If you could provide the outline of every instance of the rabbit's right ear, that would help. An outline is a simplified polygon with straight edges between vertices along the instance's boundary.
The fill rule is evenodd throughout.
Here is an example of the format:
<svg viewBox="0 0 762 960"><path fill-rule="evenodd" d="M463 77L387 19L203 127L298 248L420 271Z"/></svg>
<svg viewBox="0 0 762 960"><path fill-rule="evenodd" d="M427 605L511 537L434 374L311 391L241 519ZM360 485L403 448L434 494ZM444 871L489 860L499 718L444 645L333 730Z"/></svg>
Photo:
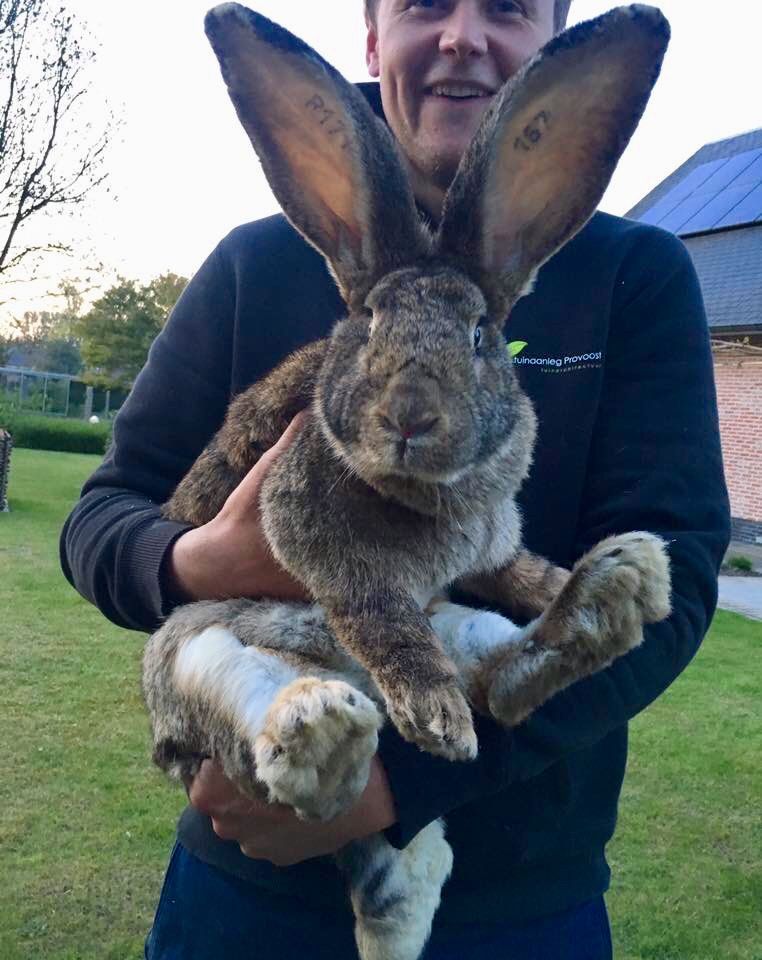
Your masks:
<svg viewBox="0 0 762 960"><path fill-rule="evenodd" d="M493 311L503 314L530 284L536 270L586 223L599 203L617 163L639 121L660 68L670 35L668 22L657 9L634 3L572 28L552 40L496 97L463 159L446 198L439 239L441 252L457 261L472 274L487 295Z"/></svg>
<svg viewBox="0 0 762 960"><path fill-rule="evenodd" d="M350 307L361 305L373 284L384 274L411 261L427 240L417 216L413 194L393 137L373 113L361 93L306 44L276 24L237 3L224 3L208 12L204 27L219 61L232 101L259 157L270 186L291 222L326 258Z"/></svg>

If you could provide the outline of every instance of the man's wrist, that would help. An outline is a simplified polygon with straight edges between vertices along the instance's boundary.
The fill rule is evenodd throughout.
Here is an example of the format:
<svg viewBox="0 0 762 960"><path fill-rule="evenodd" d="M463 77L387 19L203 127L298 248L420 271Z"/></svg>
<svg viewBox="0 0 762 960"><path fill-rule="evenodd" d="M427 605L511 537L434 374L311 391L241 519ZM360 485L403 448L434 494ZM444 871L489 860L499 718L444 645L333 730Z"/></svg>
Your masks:
<svg viewBox="0 0 762 960"><path fill-rule="evenodd" d="M371 763L368 783L358 803L347 815L351 824L350 829L357 834L351 839L360 839L375 833L380 833L397 823L397 815L394 800L386 773L380 758L376 754Z"/></svg>
<svg viewBox="0 0 762 960"><path fill-rule="evenodd" d="M164 595L172 606L203 599L214 599L204 595L205 592L198 582L198 578L194 573L195 569L193 548L198 532L197 527L186 531L177 538L170 546L163 565L162 588Z"/></svg>

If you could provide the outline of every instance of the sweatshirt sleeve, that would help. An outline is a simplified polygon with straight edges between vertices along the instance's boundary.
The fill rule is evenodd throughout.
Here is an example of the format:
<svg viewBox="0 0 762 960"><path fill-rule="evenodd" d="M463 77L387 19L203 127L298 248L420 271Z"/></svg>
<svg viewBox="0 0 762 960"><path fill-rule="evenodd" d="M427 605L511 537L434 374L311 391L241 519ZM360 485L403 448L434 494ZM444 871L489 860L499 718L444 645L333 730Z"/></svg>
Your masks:
<svg viewBox="0 0 762 960"><path fill-rule="evenodd" d="M474 764L454 764L423 754L387 728L382 735L381 754L396 803L399 821L387 834L393 845L404 846L426 823L476 799L534 777L562 758L593 744L640 712L669 686L695 654L709 626L716 605L717 573L730 536L729 508L723 470L709 336L699 284L687 250L676 237L652 230L622 264L613 303L605 374L592 441L574 551L577 557L608 535L641 529L661 535L669 544L674 608L669 620L646 627L643 644L602 671L563 690L512 732L501 731L491 720L477 720L480 754Z"/></svg>
<svg viewBox="0 0 762 960"><path fill-rule="evenodd" d="M147 362L115 420L112 444L103 462L83 487L82 496L64 525L59 545L63 573L76 589L117 625L147 632L155 629L169 610L169 601L162 586L163 565L172 544L189 527L163 519L159 510L223 419L230 395L231 345L234 315L234 279L222 242L190 281L151 348Z"/></svg>

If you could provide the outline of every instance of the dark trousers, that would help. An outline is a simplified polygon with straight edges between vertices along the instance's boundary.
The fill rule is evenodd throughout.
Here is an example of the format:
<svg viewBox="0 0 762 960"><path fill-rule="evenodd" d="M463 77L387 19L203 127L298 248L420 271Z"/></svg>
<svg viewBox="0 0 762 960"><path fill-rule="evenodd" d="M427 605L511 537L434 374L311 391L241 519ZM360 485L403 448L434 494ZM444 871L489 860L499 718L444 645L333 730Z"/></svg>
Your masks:
<svg viewBox="0 0 762 960"><path fill-rule="evenodd" d="M146 960L291 960L300 956L312 960L357 960L350 917L334 916L303 903L277 896L203 863L178 844L172 854L153 927L146 945ZM605 904L601 897L567 911L526 924L452 925L437 923L422 960L612 960L611 936Z"/></svg>

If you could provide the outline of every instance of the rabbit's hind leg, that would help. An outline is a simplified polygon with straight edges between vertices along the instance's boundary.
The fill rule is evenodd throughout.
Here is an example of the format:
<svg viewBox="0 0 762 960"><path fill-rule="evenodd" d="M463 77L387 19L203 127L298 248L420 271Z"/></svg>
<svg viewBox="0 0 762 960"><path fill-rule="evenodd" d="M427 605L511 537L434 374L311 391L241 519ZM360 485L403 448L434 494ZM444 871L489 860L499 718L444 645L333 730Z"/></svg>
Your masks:
<svg viewBox="0 0 762 960"><path fill-rule="evenodd" d="M458 588L502 609L511 617L526 622L542 614L557 597L570 577L568 570L554 565L544 558L522 549L506 565L496 570L469 575L458 581Z"/></svg>
<svg viewBox="0 0 762 960"><path fill-rule="evenodd" d="M381 718L372 700L343 681L363 684L364 676L356 671L341 671L346 659L335 654L335 645L318 610L308 606L239 600L195 603L177 610L149 640L144 654L143 689L153 726L155 762L177 780L193 774L204 757L217 759L227 776L248 792L292 805L302 814L326 818L352 804L366 784Z"/></svg>
<svg viewBox="0 0 762 960"><path fill-rule="evenodd" d="M594 547L578 561L558 596L542 615L523 629L521 637L506 650L497 652L484 666L484 682L487 687L490 710L494 717L509 726L517 724L542 703L571 683L604 668L617 658L638 646L643 641L643 624L663 620L670 613L670 571L666 545L662 539L649 533L634 532L608 538Z"/></svg>
<svg viewBox="0 0 762 960"><path fill-rule="evenodd" d="M452 851L444 836L444 823L439 820L429 823L402 851L392 847L380 833L351 844L337 855L338 864L347 878L356 921L355 932L360 960L418 960L428 939L434 915L440 901L442 888L452 870Z"/></svg>
<svg viewBox="0 0 762 960"><path fill-rule="evenodd" d="M274 603L257 605L256 613L245 607L230 626L243 643L255 644L261 651L278 655L299 666L299 676L278 692L268 709L254 746L258 779L266 785L270 799L293 807L304 818L326 820L351 807L365 788L382 718L371 697L379 697L365 671L340 647L328 626L323 611L316 605Z"/></svg>
<svg viewBox="0 0 762 960"><path fill-rule="evenodd" d="M143 662L143 689L153 728L155 762L177 780L194 773L203 758L210 757L220 762L226 775L255 796L262 796L266 791L257 782L254 758L254 742L262 729L267 711L280 690L301 675L298 667L274 653L243 644L230 627L243 602L231 601L222 603L197 603L178 609L148 641ZM249 603L254 612L258 605Z"/></svg>

